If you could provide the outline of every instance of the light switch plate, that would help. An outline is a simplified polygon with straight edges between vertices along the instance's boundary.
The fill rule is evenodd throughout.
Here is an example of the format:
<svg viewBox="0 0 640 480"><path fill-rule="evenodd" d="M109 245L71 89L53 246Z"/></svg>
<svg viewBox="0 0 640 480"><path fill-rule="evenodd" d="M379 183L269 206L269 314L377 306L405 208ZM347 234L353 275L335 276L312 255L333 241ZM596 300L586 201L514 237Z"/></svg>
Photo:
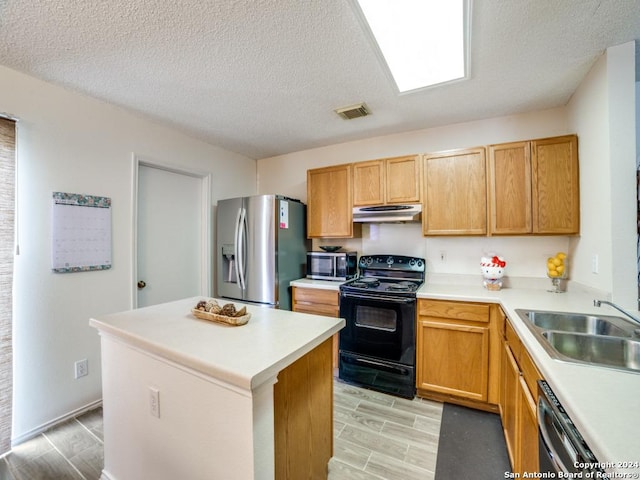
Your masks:
<svg viewBox="0 0 640 480"><path fill-rule="evenodd" d="M151 415L155 417L160 418L159 390L154 387L149 387L149 406Z"/></svg>

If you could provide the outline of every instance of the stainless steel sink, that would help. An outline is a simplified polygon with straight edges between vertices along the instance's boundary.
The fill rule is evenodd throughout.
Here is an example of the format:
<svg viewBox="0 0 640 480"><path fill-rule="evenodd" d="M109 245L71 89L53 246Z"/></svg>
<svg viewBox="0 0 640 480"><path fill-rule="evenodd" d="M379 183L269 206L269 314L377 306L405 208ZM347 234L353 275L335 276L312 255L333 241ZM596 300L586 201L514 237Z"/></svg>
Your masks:
<svg viewBox="0 0 640 480"><path fill-rule="evenodd" d="M554 349L563 355L577 361L639 371L640 371L640 342L627 338L550 331L546 331L541 334Z"/></svg>
<svg viewBox="0 0 640 480"><path fill-rule="evenodd" d="M558 312L534 311L528 311L526 314L527 319L537 327L543 330L552 330L600 335L624 337L633 337L635 327L631 324L626 325L627 321L617 317L607 317ZM626 322L620 325L619 320Z"/></svg>
<svg viewBox="0 0 640 480"><path fill-rule="evenodd" d="M640 372L640 330L637 325L621 317L562 312L529 310L515 310L543 347L552 358L570 362L596 365L636 372Z"/></svg>

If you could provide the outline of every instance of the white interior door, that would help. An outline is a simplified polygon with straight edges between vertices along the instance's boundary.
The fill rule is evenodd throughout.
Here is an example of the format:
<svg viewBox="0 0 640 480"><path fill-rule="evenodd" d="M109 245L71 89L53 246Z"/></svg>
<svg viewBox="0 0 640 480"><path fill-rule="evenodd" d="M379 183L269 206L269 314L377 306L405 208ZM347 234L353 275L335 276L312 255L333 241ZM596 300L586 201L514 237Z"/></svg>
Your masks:
<svg viewBox="0 0 640 480"><path fill-rule="evenodd" d="M206 243L207 239L205 220L207 216L203 214L203 206L208 199L204 189L206 183L202 177L139 163L137 179L137 243L136 247L137 275L135 279L137 290L137 306L142 307L166 302L197 295L206 295L208 288L206 270L208 260Z"/></svg>

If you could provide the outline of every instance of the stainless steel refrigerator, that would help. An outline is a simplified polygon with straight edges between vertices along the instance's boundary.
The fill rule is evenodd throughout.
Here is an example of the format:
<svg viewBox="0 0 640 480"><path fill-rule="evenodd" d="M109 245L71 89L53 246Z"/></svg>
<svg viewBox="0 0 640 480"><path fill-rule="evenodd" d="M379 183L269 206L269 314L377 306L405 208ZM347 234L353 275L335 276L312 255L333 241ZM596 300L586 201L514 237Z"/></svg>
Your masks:
<svg viewBox="0 0 640 480"><path fill-rule="evenodd" d="M306 238L306 207L301 202L278 195L260 195L219 200L217 210L217 286L218 296L230 299L256 303L291 311L291 294L290 281L304 277L306 269L306 253L308 249L308 242Z"/></svg>

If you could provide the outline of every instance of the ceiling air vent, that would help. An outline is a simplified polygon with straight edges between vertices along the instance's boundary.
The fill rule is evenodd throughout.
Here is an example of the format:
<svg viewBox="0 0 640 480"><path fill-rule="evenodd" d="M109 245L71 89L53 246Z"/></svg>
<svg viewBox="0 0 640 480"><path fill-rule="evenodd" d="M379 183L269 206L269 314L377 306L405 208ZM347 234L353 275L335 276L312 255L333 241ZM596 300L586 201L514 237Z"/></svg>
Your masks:
<svg viewBox="0 0 640 480"><path fill-rule="evenodd" d="M335 110L336 113L343 118L348 120L352 119L366 116L371 114L364 103L358 104L340 108Z"/></svg>

